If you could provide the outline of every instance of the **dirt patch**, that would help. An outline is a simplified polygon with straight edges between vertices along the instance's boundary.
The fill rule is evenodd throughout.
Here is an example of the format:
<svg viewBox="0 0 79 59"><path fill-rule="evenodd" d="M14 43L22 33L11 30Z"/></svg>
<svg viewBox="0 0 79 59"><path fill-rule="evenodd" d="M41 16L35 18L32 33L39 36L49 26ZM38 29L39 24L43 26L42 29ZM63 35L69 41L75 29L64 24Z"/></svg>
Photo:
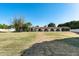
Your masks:
<svg viewBox="0 0 79 59"><path fill-rule="evenodd" d="M20 55L23 56L79 56L79 37L74 37L76 38L66 38L61 40L49 41L44 42L40 43L37 43L33 45L33 46L28 49L24 50L22 54Z"/></svg>

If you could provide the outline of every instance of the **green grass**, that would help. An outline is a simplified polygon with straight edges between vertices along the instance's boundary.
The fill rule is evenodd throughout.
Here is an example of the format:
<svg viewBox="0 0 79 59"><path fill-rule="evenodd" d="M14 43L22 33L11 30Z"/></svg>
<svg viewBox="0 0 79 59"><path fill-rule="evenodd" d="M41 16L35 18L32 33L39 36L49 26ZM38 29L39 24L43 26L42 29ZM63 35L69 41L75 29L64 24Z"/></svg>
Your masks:
<svg viewBox="0 0 79 59"><path fill-rule="evenodd" d="M77 33L65 32L47 32L44 34L50 38L54 38L58 39L65 38L78 37L79 37L79 35L75 34Z"/></svg>
<svg viewBox="0 0 79 59"><path fill-rule="evenodd" d="M36 36L38 36L38 33L41 33L42 35L42 32L22 32L20 33L0 33L0 57L1 55L4 56L14 56L21 55L21 51L22 51L27 48L29 48L36 39ZM53 38L51 39L60 38L69 37L67 38L74 37L79 36L79 35L71 33L59 32L44 32L44 35L48 38ZM41 37L42 39L42 36ZM38 39L39 39L39 38L38 37Z"/></svg>
<svg viewBox="0 0 79 59"><path fill-rule="evenodd" d="M36 34L34 33L30 33L26 32L28 33L0 33L0 39L1 37L0 42L0 55L20 55L20 52L26 48L28 45L29 47L29 44L33 41L34 41ZM2 35L3 35L3 36L2 37Z"/></svg>

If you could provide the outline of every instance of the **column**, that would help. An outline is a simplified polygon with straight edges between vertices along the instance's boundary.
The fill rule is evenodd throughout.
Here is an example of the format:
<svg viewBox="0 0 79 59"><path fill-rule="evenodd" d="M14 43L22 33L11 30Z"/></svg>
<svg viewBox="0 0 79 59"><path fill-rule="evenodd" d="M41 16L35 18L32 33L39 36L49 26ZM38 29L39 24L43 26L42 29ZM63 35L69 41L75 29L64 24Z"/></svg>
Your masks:
<svg viewBox="0 0 79 59"><path fill-rule="evenodd" d="M41 30L44 32L44 29Z"/></svg>
<svg viewBox="0 0 79 59"><path fill-rule="evenodd" d="M36 31L37 33L39 29L36 29Z"/></svg>
<svg viewBox="0 0 79 59"><path fill-rule="evenodd" d="M50 29L47 30L50 32Z"/></svg>
<svg viewBox="0 0 79 59"><path fill-rule="evenodd" d="M56 32L56 29L54 29L54 32Z"/></svg>
<svg viewBox="0 0 79 59"><path fill-rule="evenodd" d="M30 33L31 32L31 28L29 28Z"/></svg>
<svg viewBox="0 0 79 59"><path fill-rule="evenodd" d="M61 33L62 29L62 28L59 29Z"/></svg>
<svg viewBox="0 0 79 59"><path fill-rule="evenodd" d="M32 31L34 32L34 27Z"/></svg>

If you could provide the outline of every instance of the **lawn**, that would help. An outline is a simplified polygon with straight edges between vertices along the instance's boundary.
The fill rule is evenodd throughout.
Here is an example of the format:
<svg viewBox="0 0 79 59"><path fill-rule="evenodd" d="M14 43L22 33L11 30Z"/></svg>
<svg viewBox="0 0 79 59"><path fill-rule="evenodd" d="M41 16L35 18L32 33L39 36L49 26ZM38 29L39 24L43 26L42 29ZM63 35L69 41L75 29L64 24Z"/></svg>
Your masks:
<svg viewBox="0 0 79 59"><path fill-rule="evenodd" d="M79 35L75 33L69 32L46 32L45 35L50 38L59 39L60 39L63 38L61 39L65 38L78 37L79 37Z"/></svg>
<svg viewBox="0 0 79 59"><path fill-rule="evenodd" d="M0 33L0 55L20 55L21 52L19 52L23 50L23 49L28 47L32 41L34 41L36 34L37 33L31 33L25 32L27 33Z"/></svg>
<svg viewBox="0 0 79 59"><path fill-rule="evenodd" d="M21 54L23 50L28 48L34 44L35 43L39 43L39 41L43 42L41 41L47 41L44 39L48 39L48 40L52 39L65 38L78 37L79 37L79 35L74 33L68 32L22 32L20 33L0 33L0 55L5 56L14 56L21 55Z"/></svg>

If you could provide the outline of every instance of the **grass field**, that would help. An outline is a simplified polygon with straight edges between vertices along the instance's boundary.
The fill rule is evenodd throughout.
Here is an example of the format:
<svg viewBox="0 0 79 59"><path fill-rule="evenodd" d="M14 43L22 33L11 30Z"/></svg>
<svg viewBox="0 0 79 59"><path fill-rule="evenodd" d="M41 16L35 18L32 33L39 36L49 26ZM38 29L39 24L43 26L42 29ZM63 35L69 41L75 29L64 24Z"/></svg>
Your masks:
<svg viewBox="0 0 79 59"><path fill-rule="evenodd" d="M23 32L19 33L0 33L0 55L5 56L14 56L21 55L22 51L27 48L28 48L34 44L35 43L39 43L45 41L49 41L57 39L65 38L78 37L79 37L79 35L71 32Z"/></svg>

